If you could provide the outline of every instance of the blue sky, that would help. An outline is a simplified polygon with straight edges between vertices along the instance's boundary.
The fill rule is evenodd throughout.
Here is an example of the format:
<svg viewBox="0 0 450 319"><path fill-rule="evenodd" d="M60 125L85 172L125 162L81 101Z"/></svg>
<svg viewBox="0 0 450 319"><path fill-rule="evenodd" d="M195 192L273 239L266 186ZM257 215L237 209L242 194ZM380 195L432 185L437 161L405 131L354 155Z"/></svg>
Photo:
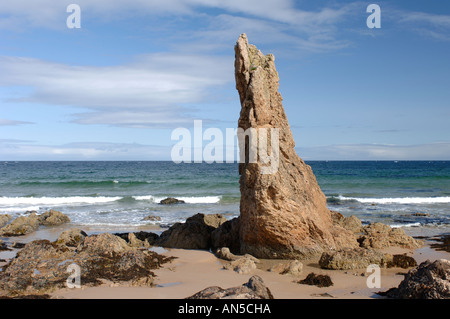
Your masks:
<svg viewBox="0 0 450 319"><path fill-rule="evenodd" d="M216 127L224 131L236 127L240 109L234 78L234 44L242 32L264 53L274 53L280 78L280 90L296 144L297 153L305 160L450 160L450 3L446 1L278 1L158 0L152 1L130 0L18 0L0 2L0 160L169 160L172 146L171 133L177 127L193 128L193 120L202 120L204 128ZM381 7L381 29L368 29L366 8L372 2ZM77 3L81 9L81 29L67 29L67 5Z"/></svg>

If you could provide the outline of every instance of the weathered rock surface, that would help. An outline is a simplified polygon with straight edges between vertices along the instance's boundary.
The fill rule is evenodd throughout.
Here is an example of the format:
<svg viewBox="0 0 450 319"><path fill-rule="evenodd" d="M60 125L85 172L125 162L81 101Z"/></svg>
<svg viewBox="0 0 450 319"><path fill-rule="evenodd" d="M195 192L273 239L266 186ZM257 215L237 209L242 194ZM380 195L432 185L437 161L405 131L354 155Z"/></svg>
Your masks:
<svg viewBox="0 0 450 319"><path fill-rule="evenodd" d="M341 214L341 213L333 211L331 211L331 216L334 223L354 233L355 234L359 234L364 231L363 230L363 226L361 220L355 216L354 215L346 217Z"/></svg>
<svg viewBox="0 0 450 319"><path fill-rule="evenodd" d="M142 247L148 248L149 247L153 246L159 237L157 234L150 232L142 231L138 231L140 232L128 233L115 233L114 235L118 236L123 239L130 245L137 248Z"/></svg>
<svg viewBox="0 0 450 319"><path fill-rule="evenodd" d="M266 287L261 277L255 275L250 278L249 281L241 286L225 289L215 286L207 288L187 298L188 299L274 299L274 298L269 288Z"/></svg>
<svg viewBox="0 0 450 319"><path fill-rule="evenodd" d="M67 269L69 265L74 264L80 266L81 285L100 285L104 279L116 282L127 282L133 285L151 285L154 275L151 270L159 268L161 264L168 262L174 258L162 256L150 251L137 249L129 246L123 239L108 233L103 234L87 236L77 249L58 243L45 240L39 240L29 243L5 266L0 274L0 291L5 292L9 295L19 295L25 293L41 293L65 286L69 275Z"/></svg>
<svg viewBox="0 0 450 319"><path fill-rule="evenodd" d="M62 232L56 241L56 244L60 245L64 245L70 247L76 247L84 242L84 239L88 236L83 230L76 228L75 228L65 231Z"/></svg>
<svg viewBox="0 0 450 319"><path fill-rule="evenodd" d="M231 253L229 248L227 247L223 247L221 248L216 250L216 254L215 252L216 257L217 257L224 260L231 261L235 260L239 258L239 256L232 253Z"/></svg>
<svg viewBox="0 0 450 319"><path fill-rule="evenodd" d="M185 223L176 223L166 231L164 231L156 241L154 245L170 248L193 249L204 249L208 250L212 247L211 234L217 227L226 221L226 218L219 214L213 214L207 215L201 214L197 214L188 218Z"/></svg>
<svg viewBox="0 0 450 319"><path fill-rule="evenodd" d="M319 264L321 268L328 269L351 270L349 269L362 269L366 268L371 264L375 264L383 268L387 267L394 260L392 255L376 251L372 249L358 248L354 249L346 249L337 251L329 252L324 252L319 260Z"/></svg>
<svg viewBox="0 0 450 319"><path fill-rule="evenodd" d="M40 224L47 226L55 226L70 222L70 218L59 211L53 210L51 210L46 212L41 215L39 215Z"/></svg>
<svg viewBox="0 0 450 319"><path fill-rule="evenodd" d="M13 217L8 214L4 214L0 215L0 228L4 227L12 218Z"/></svg>
<svg viewBox="0 0 450 319"><path fill-rule="evenodd" d="M287 274L292 275L297 275L301 273L303 269L303 265L300 261L296 260L280 263L271 267L269 271L278 273L283 275Z"/></svg>
<svg viewBox="0 0 450 319"><path fill-rule="evenodd" d="M50 210L41 215L37 215L35 211L31 212L25 216L20 216L15 219L9 224L0 229L0 236L20 236L28 234L33 232L37 230L40 225L51 226L61 225L61 224L70 222L70 218L62 213L54 210Z"/></svg>
<svg viewBox="0 0 450 319"><path fill-rule="evenodd" d="M239 274L249 274L258 267L256 265L255 259L251 258L250 259L247 255L234 260L224 265L223 268L228 270L232 270Z"/></svg>
<svg viewBox="0 0 450 319"><path fill-rule="evenodd" d="M356 237L349 231L332 223L331 214L327 208L325 196L321 190L311 169L295 152L295 144L282 103L282 97L278 91L279 79L274 62L274 56L270 54L265 56L254 46L248 44L247 36L243 34L239 38L235 47L235 69L236 87L240 95L241 109L238 127L245 131L251 128L256 129L259 135L263 129L268 129L267 141L271 141L268 149L272 151L272 155L279 153L278 167L275 173L262 174L268 165L259 157L256 163L251 163L247 152L253 145L240 145L240 154L246 154L245 162L239 165L241 198L240 205L240 245L241 253L249 253L259 258L277 258L292 259L315 256L326 250L357 246ZM271 128L279 130L279 147L272 143ZM258 136L258 144L263 140Z"/></svg>
<svg viewBox="0 0 450 319"><path fill-rule="evenodd" d="M357 239L361 247L379 249L391 247L395 246L405 248L415 249L420 247L424 244L420 241L415 239L410 236L406 235L402 228L391 228L390 226L380 223L373 223L368 225L363 228L363 234Z"/></svg>
<svg viewBox="0 0 450 319"><path fill-rule="evenodd" d="M27 216L20 216L15 219L9 224L0 229L0 236L20 236L28 234L35 231L40 225L40 218L34 213Z"/></svg>
<svg viewBox="0 0 450 319"><path fill-rule="evenodd" d="M422 263L417 267L411 270L406 274L404 279L397 288L393 288L381 294L391 298L404 299L450 299L450 261L445 259L441 259L433 262L428 260Z"/></svg>

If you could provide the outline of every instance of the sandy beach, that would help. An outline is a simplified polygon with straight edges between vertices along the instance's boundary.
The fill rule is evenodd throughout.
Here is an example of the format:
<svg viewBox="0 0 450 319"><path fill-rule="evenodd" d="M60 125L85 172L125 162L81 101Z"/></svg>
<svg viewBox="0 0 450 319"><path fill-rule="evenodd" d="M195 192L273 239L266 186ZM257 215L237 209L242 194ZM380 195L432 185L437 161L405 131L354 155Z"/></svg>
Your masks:
<svg viewBox="0 0 450 319"><path fill-rule="evenodd" d="M381 269L381 288L368 288L367 280L370 275L365 269L347 270L331 270L321 269L318 263L318 259L302 260L303 270L300 274L294 275L288 274L284 275L268 271L272 266L283 261L279 260L260 259L256 269L248 274L240 274L223 268L225 261L216 257L212 252L203 250L174 249L158 247L151 247L150 249L162 255L178 257L172 262L165 264L159 269L154 270L155 276L153 287L146 287L132 286L125 283L114 283L105 281L102 285L95 287L84 286L81 281L81 288L67 288L59 289L50 293L51 298L58 299L182 299L190 296L208 287L215 286L226 288L239 286L248 281L251 276L256 275L260 276L271 291L275 299L371 299L382 298L375 292L384 291L399 285L408 269L396 268ZM390 247L382 251L391 254L406 254L414 258L418 264L428 259L432 261L439 259L450 259L450 253L443 251L438 251L430 247L431 241L424 241L424 246L415 250ZM76 227L73 225L64 225L55 227L44 227L33 233L19 238L8 238L8 242L18 242L25 243L39 239L48 239L53 242L63 230ZM320 287L296 283L306 277L310 273L329 275L333 283L331 287ZM5 260L0 263L0 267L13 257L18 250L0 252L0 259ZM116 229L102 230L113 233L117 233L143 230L143 228L122 230ZM102 233L101 228L93 228L86 231L89 235ZM152 227L148 227L146 231L162 231Z"/></svg>
<svg viewBox="0 0 450 319"><path fill-rule="evenodd" d="M224 288L239 286L246 282L253 275L259 275L270 290L276 299L327 299L331 298L346 299L361 299L380 298L375 292L384 291L398 285L403 279L402 273L406 273L407 269L397 268L381 269L381 288L368 288L366 282L369 274L364 269L346 271L321 269L317 263L317 260L303 261L304 267L302 273L296 276L279 274L267 271L272 266L281 260L262 260L257 269L250 274L238 274L233 271L223 269L224 262L210 252L197 250L169 249L162 249L164 255L178 257L172 263L164 265L161 269L156 270L155 287L150 288L142 287L132 287L124 285L108 284L98 287L74 289L62 289L51 294L52 298L85 299L182 299L192 295L201 290L211 286L218 286ZM415 258L419 263L428 259L433 260L444 258L449 259L450 253L434 251L428 245L415 251L398 249L389 252L406 253ZM294 282L305 278L310 272L329 275L333 282L333 286L320 288L315 286L300 284Z"/></svg>

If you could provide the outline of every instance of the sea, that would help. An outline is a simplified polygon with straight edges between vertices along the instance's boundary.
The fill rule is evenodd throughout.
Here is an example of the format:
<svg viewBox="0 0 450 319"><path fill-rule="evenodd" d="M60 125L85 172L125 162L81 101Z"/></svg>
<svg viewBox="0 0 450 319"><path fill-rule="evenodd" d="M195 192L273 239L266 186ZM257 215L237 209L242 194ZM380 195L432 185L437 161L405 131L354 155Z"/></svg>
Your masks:
<svg viewBox="0 0 450 319"><path fill-rule="evenodd" d="M168 161L30 161L18 162L0 162L0 214L9 214L15 218L33 211L41 213L51 209L59 210L70 217L72 224L82 227L99 227L106 230L157 225L167 227L177 222L182 222L196 213L212 214L219 213L229 219L239 216L239 203L240 199L238 163L184 163L178 164ZM327 200L328 209L339 212L345 216L355 215L365 224L380 222L396 227L403 227L408 234L429 236L450 232L450 161L308 161ZM183 200L185 204L167 205L158 203L167 196ZM148 220L147 216L155 216L158 220Z"/></svg>

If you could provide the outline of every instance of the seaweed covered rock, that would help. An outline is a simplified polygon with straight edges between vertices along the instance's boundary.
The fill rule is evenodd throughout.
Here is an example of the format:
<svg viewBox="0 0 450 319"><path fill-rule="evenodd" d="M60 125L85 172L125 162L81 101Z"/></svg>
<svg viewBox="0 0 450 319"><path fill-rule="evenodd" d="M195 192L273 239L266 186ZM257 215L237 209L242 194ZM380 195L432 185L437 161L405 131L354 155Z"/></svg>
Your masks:
<svg viewBox="0 0 450 319"><path fill-rule="evenodd" d="M73 228L62 232L56 241L56 244L65 245L69 247L76 247L84 242L84 239L89 235L82 230L77 228Z"/></svg>
<svg viewBox="0 0 450 319"><path fill-rule="evenodd" d="M299 284L314 285L320 287L328 287L333 285L333 283L330 277L331 276L312 273L309 273L305 279L298 281Z"/></svg>
<svg viewBox="0 0 450 319"><path fill-rule="evenodd" d="M391 298L402 299L450 299L450 261L445 259L442 259L432 262L428 260L422 263L417 267L412 269L406 274L404 279L397 288L393 288L385 292L380 294Z"/></svg>
<svg viewBox="0 0 450 319"><path fill-rule="evenodd" d="M39 240L28 243L3 269L0 273L0 290L10 295L19 295L25 293L40 293L50 291L57 288L65 287L69 276L68 267L72 265L79 267L80 281L81 285L100 285L106 280L117 282L126 282L133 285L152 285L154 274L151 270L159 268L163 263L171 261L173 257L166 257L148 250L130 247L123 239L108 233L103 234L87 236L77 249L71 246L46 240Z"/></svg>

